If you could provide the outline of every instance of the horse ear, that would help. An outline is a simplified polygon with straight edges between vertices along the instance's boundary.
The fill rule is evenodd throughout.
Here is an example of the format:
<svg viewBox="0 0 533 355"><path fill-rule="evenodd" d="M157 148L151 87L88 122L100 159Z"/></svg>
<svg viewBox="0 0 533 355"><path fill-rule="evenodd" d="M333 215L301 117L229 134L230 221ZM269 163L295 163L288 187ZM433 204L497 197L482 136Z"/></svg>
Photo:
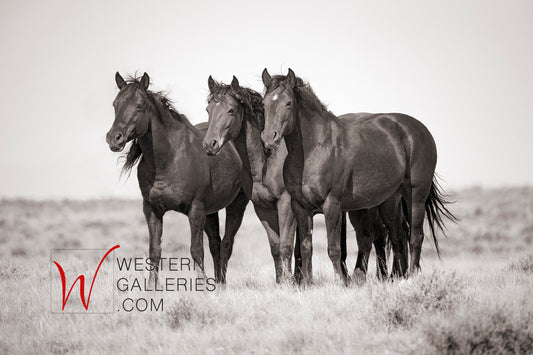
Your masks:
<svg viewBox="0 0 533 355"><path fill-rule="evenodd" d="M239 88L239 82L238 80L234 75L231 83L231 87L235 90L238 90Z"/></svg>
<svg viewBox="0 0 533 355"><path fill-rule="evenodd" d="M127 85L127 84L123 78L119 73L118 70L115 75L115 80L117 85L119 89L121 89Z"/></svg>
<svg viewBox="0 0 533 355"><path fill-rule="evenodd" d="M140 82L141 86L144 90L147 90L150 83L150 79L147 73L145 72L142 77Z"/></svg>
<svg viewBox="0 0 533 355"><path fill-rule="evenodd" d="M266 68L265 68L262 73L262 79L263 83L267 88L270 84L271 80L271 76L268 72Z"/></svg>
<svg viewBox="0 0 533 355"><path fill-rule="evenodd" d="M295 74L293 70L289 68L287 76L287 83L290 87L294 87L295 86L296 78Z"/></svg>
<svg viewBox="0 0 533 355"><path fill-rule="evenodd" d="M211 74L208 79L208 86L211 94L212 93L213 93L215 89L216 85L216 83L212 77Z"/></svg>

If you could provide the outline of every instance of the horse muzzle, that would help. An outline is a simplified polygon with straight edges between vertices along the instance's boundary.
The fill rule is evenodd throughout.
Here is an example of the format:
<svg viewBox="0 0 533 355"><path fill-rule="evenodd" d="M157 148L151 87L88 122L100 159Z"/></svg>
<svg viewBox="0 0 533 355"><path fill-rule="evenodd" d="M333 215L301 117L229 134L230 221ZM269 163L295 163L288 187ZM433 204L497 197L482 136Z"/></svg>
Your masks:
<svg viewBox="0 0 533 355"><path fill-rule="evenodd" d="M111 151L115 152L119 152L123 150L125 146L126 142L124 135L120 132L109 132L106 136L106 141L108 144Z"/></svg>
<svg viewBox="0 0 533 355"><path fill-rule="evenodd" d="M277 131L275 131L271 133L264 131L261 134L261 139L266 149L270 150L274 149L278 147L281 141L282 137Z"/></svg>
<svg viewBox="0 0 533 355"><path fill-rule="evenodd" d="M202 143L202 144L208 155L214 156L215 155L219 154L220 151L222 147L224 139L223 138L219 140L215 139L204 139Z"/></svg>

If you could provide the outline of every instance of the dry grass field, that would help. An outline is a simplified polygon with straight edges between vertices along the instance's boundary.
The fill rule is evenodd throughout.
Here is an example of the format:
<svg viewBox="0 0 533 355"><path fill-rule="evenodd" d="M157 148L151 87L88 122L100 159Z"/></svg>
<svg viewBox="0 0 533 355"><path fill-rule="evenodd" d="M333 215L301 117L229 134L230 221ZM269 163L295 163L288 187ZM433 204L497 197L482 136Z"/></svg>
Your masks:
<svg viewBox="0 0 533 355"><path fill-rule="evenodd" d="M164 299L164 309L157 311L117 311L112 314L50 314L51 270L49 255L52 248L109 248L119 243L122 247L114 255L147 257L148 235L140 200L43 201L17 200L0 201L0 324L0 353L102 353L131 351L135 353L381 353L430 353L473 354L500 353L524 354L533 352L533 187L504 189L470 189L457 192L452 210L460 219L459 224L449 224L448 238L441 238L442 258L437 259L431 239L427 238L423 250L422 273L408 280L381 282L375 278L375 265L372 259L367 283L362 286L344 287L335 282L332 267L327 256L325 230L322 216L315 217L313 268L315 276L315 285L303 290L291 285L275 285L274 269L265 233L250 205L235 243L233 256L229 263L227 288L209 292L159 292L155 297ZM190 236L186 217L169 212L165 217L163 240L163 256L188 257ZM349 228L349 269L353 270L357 248L353 228ZM154 292L133 291L127 295L134 298L154 297ZM207 272L212 276L212 262L205 240ZM70 298L79 301L77 285ZM117 301L127 296L115 290ZM93 270L95 265L85 265L87 270Z"/></svg>

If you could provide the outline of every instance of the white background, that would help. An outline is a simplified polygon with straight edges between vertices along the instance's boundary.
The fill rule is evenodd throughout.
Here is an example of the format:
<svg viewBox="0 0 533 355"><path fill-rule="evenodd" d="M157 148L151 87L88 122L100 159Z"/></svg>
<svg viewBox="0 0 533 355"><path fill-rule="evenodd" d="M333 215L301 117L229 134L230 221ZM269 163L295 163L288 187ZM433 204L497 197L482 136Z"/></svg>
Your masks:
<svg viewBox="0 0 533 355"><path fill-rule="evenodd" d="M437 170L446 182L445 187L458 188L473 185L490 186L528 184L533 180L532 148L533 122L533 1L375 1L369 2L343 1L183 1L140 2L136 1L2 1L0 5L0 124L0 197L20 196L36 198L84 198L108 196L139 197L135 174L125 183L118 178L117 154L110 152L105 142L105 135L114 118L112 102L117 92L113 75L118 69L123 75L146 71L151 75L154 90L167 90L177 109L196 123L207 120L205 109L208 75L228 83L235 74L243 84L262 92L260 73L266 66L272 74L285 73L289 67L310 83L319 97L336 114L351 112L403 112L414 116L426 124L436 139L439 155Z"/></svg>

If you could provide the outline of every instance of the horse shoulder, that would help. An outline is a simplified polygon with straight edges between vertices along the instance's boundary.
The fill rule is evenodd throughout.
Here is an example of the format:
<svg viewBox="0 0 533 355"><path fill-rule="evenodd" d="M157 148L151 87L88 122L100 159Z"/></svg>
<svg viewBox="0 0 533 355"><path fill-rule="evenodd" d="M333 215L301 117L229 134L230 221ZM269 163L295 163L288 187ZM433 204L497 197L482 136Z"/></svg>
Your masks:
<svg viewBox="0 0 533 355"><path fill-rule="evenodd" d="M149 164L147 163L146 159L142 158L141 159L137 167L137 177L142 196L147 202L149 199L150 191L153 185L154 179L154 170L150 168Z"/></svg>

